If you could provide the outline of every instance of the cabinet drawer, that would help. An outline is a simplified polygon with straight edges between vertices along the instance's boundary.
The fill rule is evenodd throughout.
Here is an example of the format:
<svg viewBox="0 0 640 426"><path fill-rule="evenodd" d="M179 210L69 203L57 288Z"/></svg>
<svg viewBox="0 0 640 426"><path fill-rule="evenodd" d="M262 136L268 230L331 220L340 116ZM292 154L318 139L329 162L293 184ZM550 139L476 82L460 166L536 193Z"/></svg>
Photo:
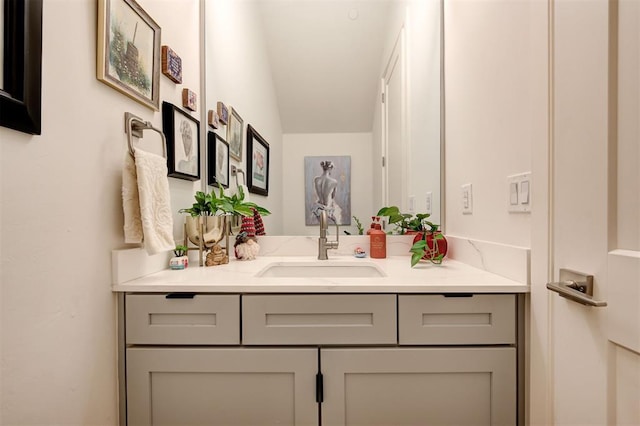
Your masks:
<svg viewBox="0 0 640 426"><path fill-rule="evenodd" d="M243 343L248 345L267 344L283 344L287 345L306 344L391 344L397 343L396 320L396 295L246 295L242 297Z"/></svg>
<svg viewBox="0 0 640 426"><path fill-rule="evenodd" d="M470 345L475 344L515 344L516 318L515 295L489 295L481 294L470 297L447 297L443 295L400 295L398 303L399 315L399 344L405 344Z"/></svg>
<svg viewBox="0 0 640 426"><path fill-rule="evenodd" d="M199 345L226 344L240 344L240 315L239 311L240 295L214 295L198 294L190 298L174 298L170 295L159 294L134 294L126 296L125 306L126 322L126 343L131 344Z"/></svg>

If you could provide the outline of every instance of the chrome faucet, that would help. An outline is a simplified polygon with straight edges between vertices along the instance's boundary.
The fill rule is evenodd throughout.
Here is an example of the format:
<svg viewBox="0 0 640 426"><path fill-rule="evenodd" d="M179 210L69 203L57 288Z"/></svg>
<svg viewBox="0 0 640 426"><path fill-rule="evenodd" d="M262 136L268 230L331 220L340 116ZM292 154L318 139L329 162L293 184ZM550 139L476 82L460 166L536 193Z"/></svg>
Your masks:
<svg viewBox="0 0 640 426"><path fill-rule="evenodd" d="M319 247L318 256L319 260L328 260L327 251L329 249L337 249L339 244L339 228L337 222L333 217L332 219L336 224L336 241L327 241L328 217L326 210L320 210L320 214L319 218L320 222L320 236L318 242L318 249Z"/></svg>

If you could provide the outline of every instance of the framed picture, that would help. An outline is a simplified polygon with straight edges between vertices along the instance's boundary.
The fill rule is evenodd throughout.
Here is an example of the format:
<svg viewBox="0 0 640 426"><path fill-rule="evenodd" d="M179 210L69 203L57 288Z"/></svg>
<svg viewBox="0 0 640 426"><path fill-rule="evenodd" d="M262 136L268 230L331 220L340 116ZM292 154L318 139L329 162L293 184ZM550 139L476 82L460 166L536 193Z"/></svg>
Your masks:
<svg viewBox="0 0 640 426"><path fill-rule="evenodd" d="M351 225L351 156L330 156L304 156L304 165L305 205L305 225L319 225L319 210L326 210L330 217L335 218L337 225Z"/></svg>
<svg viewBox="0 0 640 426"><path fill-rule="evenodd" d="M242 159L243 131L243 121L236 110L234 108L230 108L229 118L227 128L227 141L229 144L230 152L230 156L240 162ZM222 122L222 115L221 120Z"/></svg>
<svg viewBox="0 0 640 426"><path fill-rule="evenodd" d="M209 110L208 113L208 123L212 128L217 129L219 128L220 124L219 117L218 113L214 110Z"/></svg>
<svg viewBox="0 0 640 426"><path fill-rule="evenodd" d="M183 107L191 111L196 111L197 109L197 97L196 93L187 88L183 88L182 95L182 99Z"/></svg>
<svg viewBox="0 0 640 426"><path fill-rule="evenodd" d="M160 41L161 37L161 30L157 23L133 0L98 0L97 79L120 91L135 100L155 110L159 110Z"/></svg>
<svg viewBox="0 0 640 426"><path fill-rule="evenodd" d="M220 123L224 124L222 125L227 125L228 121L228 110L224 103L219 101L217 103L217 111L219 118Z"/></svg>
<svg viewBox="0 0 640 426"><path fill-rule="evenodd" d="M161 55L162 73L175 83L180 84L182 83L182 63L181 59L178 54L174 51L168 46L162 46Z"/></svg>
<svg viewBox="0 0 640 426"><path fill-rule="evenodd" d="M0 126L9 128L29 134L41 134L42 92L42 22L43 0L17 1L0 0Z"/></svg>
<svg viewBox="0 0 640 426"><path fill-rule="evenodd" d="M229 188L229 145L222 137L215 133L210 131L208 134L208 143L207 150L208 154L207 169L207 179L208 185L218 187L219 184L225 188Z"/></svg>
<svg viewBox="0 0 640 426"><path fill-rule="evenodd" d="M249 124L247 132L247 151L250 156L247 160L248 174L248 188L250 192L267 196L269 183L269 145L259 133Z"/></svg>
<svg viewBox="0 0 640 426"><path fill-rule="evenodd" d="M200 179L200 154L199 131L199 122L186 112L172 104L164 101L162 105L163 129L163 133L165 134L167 145L168 176L193 181Z"/></svg>

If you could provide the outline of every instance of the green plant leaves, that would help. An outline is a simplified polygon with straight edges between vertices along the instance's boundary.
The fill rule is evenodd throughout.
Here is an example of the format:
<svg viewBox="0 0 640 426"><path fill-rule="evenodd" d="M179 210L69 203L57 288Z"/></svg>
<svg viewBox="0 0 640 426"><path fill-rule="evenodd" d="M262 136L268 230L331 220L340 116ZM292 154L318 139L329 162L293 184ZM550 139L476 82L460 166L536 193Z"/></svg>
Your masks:
<svg viewBox="0 0 640 426"><path fill-rule="evenodd" d="M412 246L410 250L412 254L411 263L411 267L413 267L423 258L427 259L435 264L441 264L445 255L439 252L439 247L436 240L443 240L446 238L440 233L429 234L432 236L432 247L429 247L426 240L428 233L424 233L421 239L415 242Z"/></svg>
<svg viewBox="0 0 640 426"><path fill-rule="evenodd" d="M251 202L244 202L245 194L242 187L238 187L238 192L230 196L225 195L223 187L219 185L217 195L215 189L208 194L201 191L197 191L194 196L196 202L190 208L180 209L178 213L187 213L193 216L210 216L222 213L227 214L246 216L252 216L254 208L263 216L269 215L270 211Z"/></svg>

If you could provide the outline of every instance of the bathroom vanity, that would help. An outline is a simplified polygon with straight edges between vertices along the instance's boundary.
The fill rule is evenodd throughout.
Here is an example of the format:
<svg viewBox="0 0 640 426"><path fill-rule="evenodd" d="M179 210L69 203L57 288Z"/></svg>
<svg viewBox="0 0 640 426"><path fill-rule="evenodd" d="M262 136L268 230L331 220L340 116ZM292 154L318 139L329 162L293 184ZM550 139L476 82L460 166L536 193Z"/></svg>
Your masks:
<svg viewBox="0 0 640 426"><path fill-rule="evenodd" d="M121 423L130 425L209 424L230 425L421 425L425 424L492 425L523 424L523 321L524 295L529 287L449 259L441 266L425 264L411 270L407 255L381 259L356 259L344 256L321 262L310 257L263 257L251 262L236 262L213 268L189 268L184 271L163 271L114 285L119 301L121 376Z"/></svg>

